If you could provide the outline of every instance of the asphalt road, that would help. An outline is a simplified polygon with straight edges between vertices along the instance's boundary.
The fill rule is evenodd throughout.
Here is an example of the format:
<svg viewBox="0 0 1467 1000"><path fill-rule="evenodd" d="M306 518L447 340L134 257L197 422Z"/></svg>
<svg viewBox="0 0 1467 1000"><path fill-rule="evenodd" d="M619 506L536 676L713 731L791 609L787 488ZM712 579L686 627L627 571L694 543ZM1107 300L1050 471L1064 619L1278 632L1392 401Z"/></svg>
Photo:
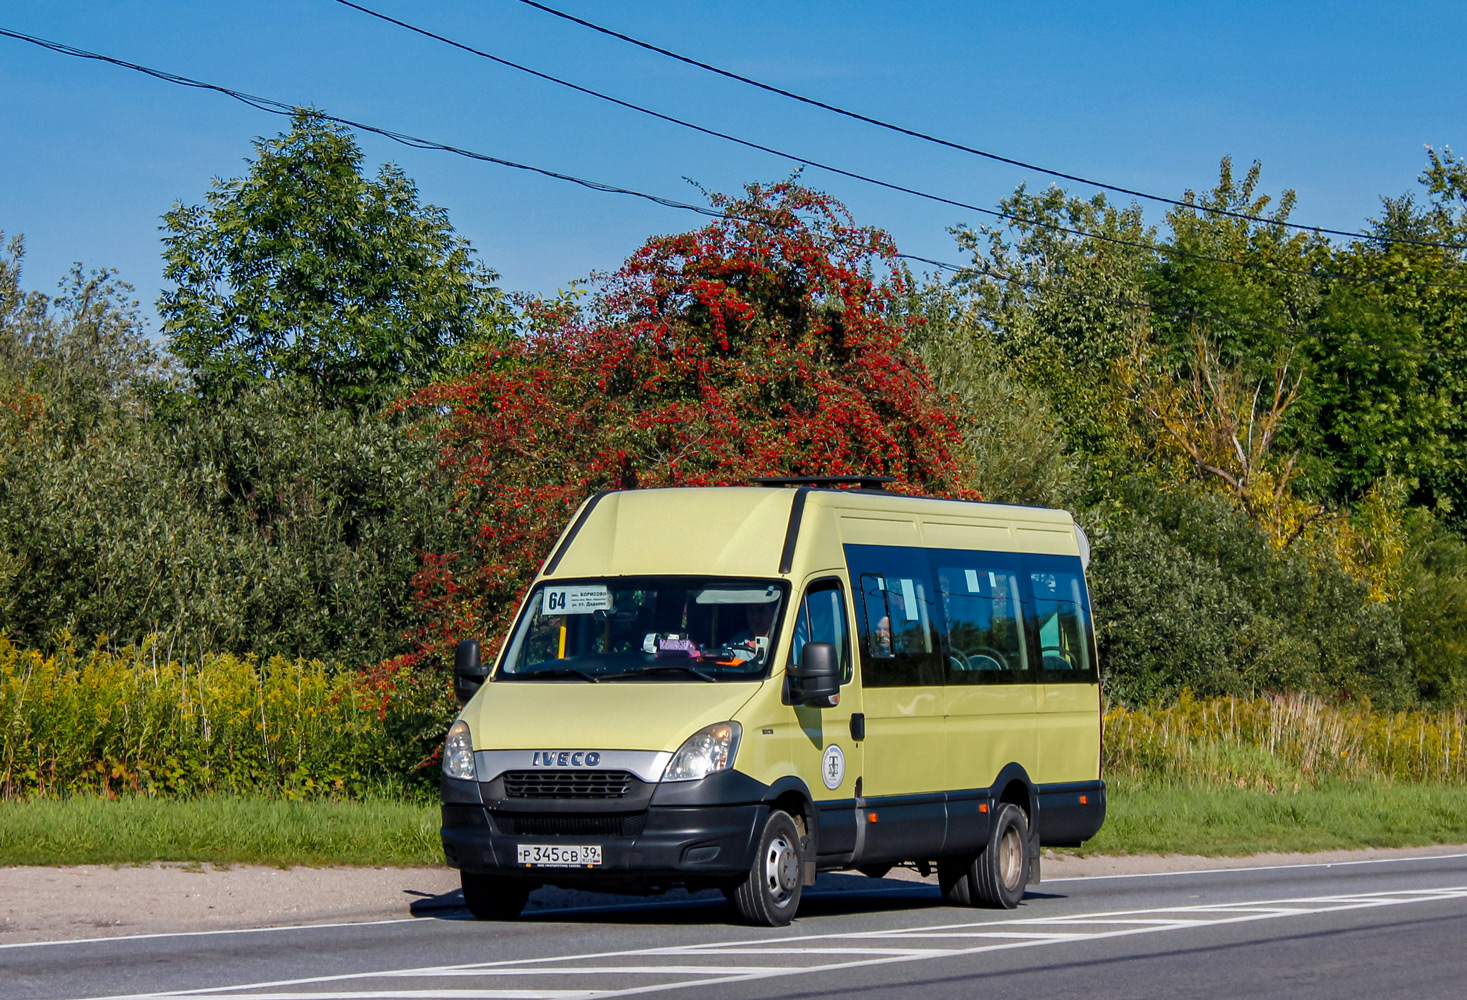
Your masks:
<svg viewBox="0 0 1467 1000"><path fill-rule="evenodd" d="M931 886L828 876L810 895L792 927L774 930L736 926L721 897L637 902L560 911L507 924L475 923L448 898L425 900L415 918L377 923L146 936L75 942L0 946L0 999L47 1000L155 995L252 1000L564 1000L659 993L673 999L874 997L919 1000L984 996L1146 997L1461 998L1467 995L1467 855L1155 875L1055 880L1033 887L1018 911L998 912L945 907Z"/></svg>

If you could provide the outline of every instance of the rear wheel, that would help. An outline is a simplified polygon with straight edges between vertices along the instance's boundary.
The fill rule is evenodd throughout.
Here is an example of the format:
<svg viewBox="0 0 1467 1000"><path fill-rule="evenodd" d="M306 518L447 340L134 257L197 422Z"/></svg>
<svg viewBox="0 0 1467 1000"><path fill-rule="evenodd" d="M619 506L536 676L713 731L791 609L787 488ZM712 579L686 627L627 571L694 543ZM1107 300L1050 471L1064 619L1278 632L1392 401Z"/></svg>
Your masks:
<svg viewBox="0 0 1467 1000"><path fill-rule="evenodd" d="M465 904L475 918L481 920L509 920L519 916L525 905L532 886L520 879L461 871L462 892Z"/></svg>
<svg viewBox="0 0 1467 1000"><path fill-rule="evenodd" d="M1022 810L1012 803L1001 803L996 811L989 838L982 852L975 857L942 859L939 863L939 881L945 900L955 905L973 905L991 908L1013 909L1020 903L1029 878L1029 859L1027 849L1029 834L1028 822Z"/></svg>
<svg viewBox="0 0 1467 1000"><path fill-rule="evenodd" d="M799 831L792 817L782 810L775 810L769 815L760 838L759 848L745 877L727 894L742 917L752 924L775 927L787 925L793 918L799 905L802 887Z"/></svg>

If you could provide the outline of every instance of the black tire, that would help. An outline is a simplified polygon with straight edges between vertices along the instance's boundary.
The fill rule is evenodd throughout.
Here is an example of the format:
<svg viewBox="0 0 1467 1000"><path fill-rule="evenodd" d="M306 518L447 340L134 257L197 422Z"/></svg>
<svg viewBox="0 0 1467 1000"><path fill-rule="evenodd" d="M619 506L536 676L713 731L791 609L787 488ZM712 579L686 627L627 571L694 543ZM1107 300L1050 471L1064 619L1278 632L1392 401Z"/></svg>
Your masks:
<svg viewBox="0 0 1467 1000"><path fill-rule="evenodd" d="M789 924L798 909L802 891L801 838L793 818L782 810L773 810L766 821L750 869L728 895L741 916L750 923L761 926L778 927Z"/></svg>
<svg viewBox="0 0 1467 1000"><path fill-rule="evenodd" d="M477 920L510 920L516 918L523 910L532 887L526 880L486 874L461 871L461 885L465 905Z"/></svg>
<svg viewBox="0 0 1467 1000"><path fill-rule="evenodd" d="M939 858L937 867L939 884L944 900L951 905L968 907L972 905L970 870L974 860L971 856L950 858Z"/></svg>
<svg viewBox="0 0 1467 1000"><path fill-rule="evenodd" d="M945 900L954 905L1015 909L1022 899L1029 877L1029 859L1028 852L1029 830L1027 819L1021 809L1012 803L1001 803L996 810L988 841L983 850L975 857L940 859L938 867L939 881Z"/></svg>

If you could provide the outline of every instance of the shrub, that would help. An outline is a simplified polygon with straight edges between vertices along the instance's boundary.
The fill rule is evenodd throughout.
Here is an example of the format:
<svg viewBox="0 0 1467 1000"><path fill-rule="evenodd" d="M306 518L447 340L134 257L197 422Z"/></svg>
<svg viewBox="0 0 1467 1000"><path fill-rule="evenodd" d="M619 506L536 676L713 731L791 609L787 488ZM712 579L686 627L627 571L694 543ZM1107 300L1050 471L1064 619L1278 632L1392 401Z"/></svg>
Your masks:
<svg viewBox="0 0 1467 1000"><path fill-rule="evenodd" d="M1121 490L1119 513L1091 518L1096 544L1091 579L1107 695L1118 702L1132 705L1174 700L1185 687L1204 697L1304 690L1332 698L1367 698L1379 705L1403 706L1417 697L1397 606L1370 601L1367 586L1353 579L1328 552L1272 548L1265 535L1222 497L1158 489L1139 476Z"/></svg>

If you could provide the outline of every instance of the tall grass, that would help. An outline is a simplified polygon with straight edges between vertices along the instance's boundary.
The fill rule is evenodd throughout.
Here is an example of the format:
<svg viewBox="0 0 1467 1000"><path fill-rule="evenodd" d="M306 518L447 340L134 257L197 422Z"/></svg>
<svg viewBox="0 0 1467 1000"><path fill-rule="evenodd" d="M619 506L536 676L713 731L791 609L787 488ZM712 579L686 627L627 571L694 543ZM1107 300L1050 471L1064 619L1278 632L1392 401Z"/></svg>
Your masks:
<svg viewBox="0 0 1467 1000"><path fill-rule="evenodd" d="M116 651L98 648L80 650L65 640L53 655L22 649L0 636L0 799L79 793L165 795L231 793L291 797L358 795L373 792L410 793L433 785L431 755L452 717L453 705L444 678L389 667L368 673L334 672L315 661L208 655L193 661L170 658L150 642Z"/></svg>
<svg viewBox="0 0 1467 1000"><path fill-rule="evenodd" d="M1140 708L1112 707L1105 713L1104 748L1107 773L1147 781L1165 780L1281 791L1339 781L1386 781L1467 785L1467 713L1460 709L1380 713L1365 705L1333 706L1313 696L1268 696L1249 699L1224 697L1198 701L1185 691L1175 706Z"/></svg>

